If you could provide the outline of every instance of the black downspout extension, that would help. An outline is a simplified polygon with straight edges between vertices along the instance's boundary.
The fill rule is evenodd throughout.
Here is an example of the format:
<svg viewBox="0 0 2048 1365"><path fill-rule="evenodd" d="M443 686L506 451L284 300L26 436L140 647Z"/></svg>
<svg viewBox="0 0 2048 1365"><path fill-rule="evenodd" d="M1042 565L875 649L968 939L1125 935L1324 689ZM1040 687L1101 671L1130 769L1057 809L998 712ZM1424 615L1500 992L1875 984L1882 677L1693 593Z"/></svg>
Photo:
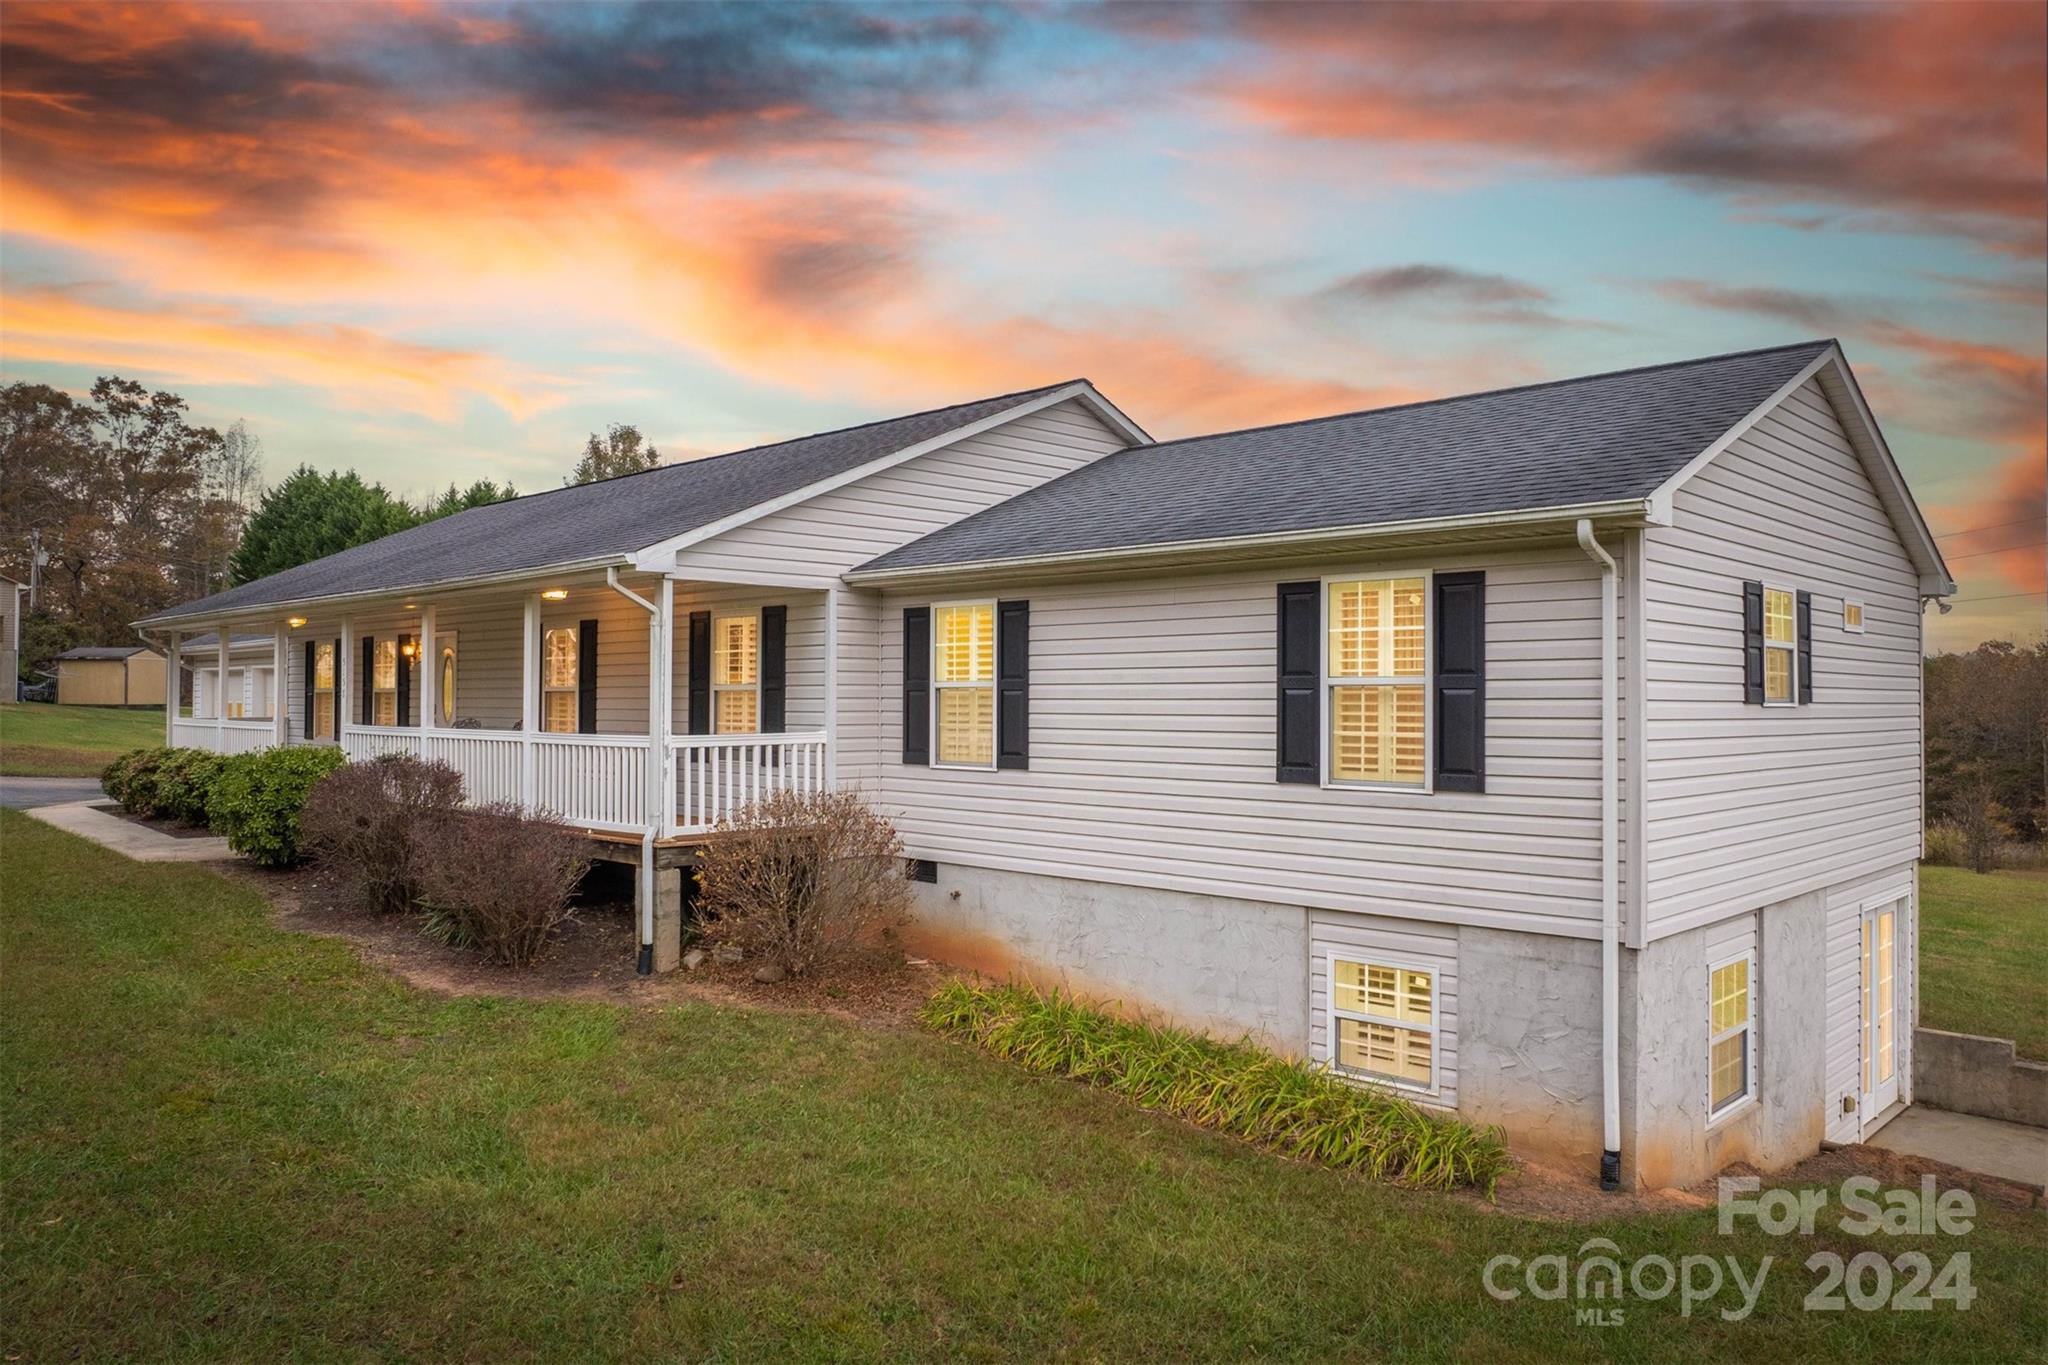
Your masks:
<svg viewBox="0 0 2048 1365"><path fill-rule="evenodd" d="M1618 1151L1610 1150L1602 1152L1600 1169L1600 1186L1602 1190L1611 1192L1619 1190L1621 1185L1619 1171L1620 1155Z"/></svg>
<svg viewBox="0 0 2048 1365"><path fill-rule="evenodd" d="M653 943L641 943L639 947L636 971L639 976L650 976L653 972Z"/></svg>

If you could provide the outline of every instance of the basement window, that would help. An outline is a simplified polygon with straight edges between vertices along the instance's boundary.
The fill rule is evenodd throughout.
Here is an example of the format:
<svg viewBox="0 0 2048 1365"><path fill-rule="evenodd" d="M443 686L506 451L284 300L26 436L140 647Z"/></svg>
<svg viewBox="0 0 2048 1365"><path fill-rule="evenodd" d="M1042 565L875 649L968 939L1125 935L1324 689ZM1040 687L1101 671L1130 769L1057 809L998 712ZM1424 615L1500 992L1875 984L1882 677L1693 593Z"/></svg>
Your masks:
<svg viewBox="0 0 2048 1365"><path fill-rule="evenodd" d="M1433 972L1396 963L1330 957L1328 965L1329 1052L1335 1067L1341 1072L1420 1091L1434 1091L1438 1033Z"/></svg>
<svg viewBox="0 0 2048 1365"><path fill-rule="evenodd" d="M1710 973L1709 1118L1719 1118L1744 1103L1753 1093L1754 1055L1752 1017L1752 995L1753 957L1748 953L1713 967Z"/></svg>

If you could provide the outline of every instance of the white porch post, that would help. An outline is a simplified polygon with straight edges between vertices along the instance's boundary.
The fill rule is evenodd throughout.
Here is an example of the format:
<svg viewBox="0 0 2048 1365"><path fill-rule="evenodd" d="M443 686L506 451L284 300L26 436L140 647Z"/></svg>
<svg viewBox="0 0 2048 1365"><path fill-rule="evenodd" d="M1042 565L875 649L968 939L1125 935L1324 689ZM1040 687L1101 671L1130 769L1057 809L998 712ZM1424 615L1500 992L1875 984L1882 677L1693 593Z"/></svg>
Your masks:
<svg viewBox="0 0 2048 1365"><path fill-rule="evenodd" d="M531 807L534 797L534 738L539 726L539 693L538 664L540 608L538 594L528 593L524 600L522 640L521 785L521 803Z"/></svg>
<svg viewBox="0 0 2048 1365"><path fill-rule="evenodd" d="M824 651L825 667L823 686L824 728L826 739L823 780L825 790L836 790L838 757L837 737L839 713L839 590L834 586L825 589Z"/></svg>
<svg viewBox="0 0 2048 1365"><path fill-rule="evenodd" d="M430 602L422 605L420 615L420 656L422 671L420 693L420 728L423 732L438 726L438 692L439 656L435 633L435 608Z"/></svg>
<svg viewBox="0 0 2048 1365"><path fill-rule="evenodd" d="M288 667L290 656L290 626L281 622L274 627L273 645L272 694L270 701L273 723L273 743L275 747L285 747L290 741L290 728L288 710Z"/></svg>
<svg viewBox="0 0 2048 1365"><path fill-rule="evenodd" d="M344 617L340 623L341 637L337 646L335 688L336 739L346 749L345 732L354 721L349 704L353 688L350 683L355 673L351 665L354 645L354 632L352 618Z"/></svg>
<svg viewBox="0 0 2048 1365"><path fill-rule="evenodd" d="M650 822L657 822L661 833L666 834L675 828L676 787L672 753L668 742L673 728L674 579L664 576L660 586L654 656L650 680L650 761L657 765L660 800L658 806L649 812Z"/></svg>
<svg viewBox="0 0 2048 1365"><path fill-rule="evenodd" d="M227 625L223 622L217 629L216 744L216 753L226 753L225 725L227 706L227 680L229 672L230 646L230 633Z"/></svg>
<svg viewBox="0 0 2048 1365"><path fill-rule="evenodd" d="M178 714L182 677L182 668L180 651L181 635L176 631L170 631L167 636L165 745L175 744L175 724Z"/></svg>

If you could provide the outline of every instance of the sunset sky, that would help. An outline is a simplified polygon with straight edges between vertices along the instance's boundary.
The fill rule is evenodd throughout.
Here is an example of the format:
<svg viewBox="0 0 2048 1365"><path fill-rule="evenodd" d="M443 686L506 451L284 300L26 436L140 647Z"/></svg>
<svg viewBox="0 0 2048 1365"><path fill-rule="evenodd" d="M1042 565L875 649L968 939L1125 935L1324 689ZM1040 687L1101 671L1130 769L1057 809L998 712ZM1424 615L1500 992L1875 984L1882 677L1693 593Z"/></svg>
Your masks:
<svg viewBox="0 0 2048 1365"><path fill-rule="evenodd" d="M2044 6L1137 6L53 5L9 3L0 27L0 374L83 391L103 372L178 389L216 426L246 417L277 476L299 462L358 469L404 493L490 476L532 491L559 483L587 431L630 420L675 459L1086 374L1156 436L1182 435L1814 337L1839 336L1962 584L1962 604L1929 628L1940 646L2042 631L2045 334L2048 330Z"/></svg>

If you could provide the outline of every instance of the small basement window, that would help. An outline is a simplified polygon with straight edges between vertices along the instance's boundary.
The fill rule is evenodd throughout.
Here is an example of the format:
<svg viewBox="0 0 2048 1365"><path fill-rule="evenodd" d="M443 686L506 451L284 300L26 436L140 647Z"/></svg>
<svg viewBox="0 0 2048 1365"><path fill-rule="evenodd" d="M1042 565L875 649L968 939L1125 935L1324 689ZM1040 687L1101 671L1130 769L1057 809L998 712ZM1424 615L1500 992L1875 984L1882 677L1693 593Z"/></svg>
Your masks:
<svg viewBox="0 0 2048 1365"><path fill-rule="evenodd" d="M1764 619L1764 700L1766 705L1793 705L1796 701L1797 654L1796 595L1790 590L1766 586L1763 593Z"/></svg>
<svg viewBox="0 0 2048 1365"><path fill-rule="evenodd" d="M1417 1090L1434 1091L1437 1032L1434 973L1406 965L1333 957L1328 962L1329 1054L1338 1071Z"/></svg>
<svg viewBox="0 0 2048 1365"><path fill-rule="evenodd" d="M1748 1099L1753 1089L1752 958L1747 954L1715 966L1710 973L1710 996L1709 1115L1717 1118Z"/></svg>
<svg viewBox="0 0 2048 1365"><path fill-rule="evenodd" d="M1843 629L1851 633L1865 633L1865 604L1859 599L1848 598L1843 601Z"/></svg>

